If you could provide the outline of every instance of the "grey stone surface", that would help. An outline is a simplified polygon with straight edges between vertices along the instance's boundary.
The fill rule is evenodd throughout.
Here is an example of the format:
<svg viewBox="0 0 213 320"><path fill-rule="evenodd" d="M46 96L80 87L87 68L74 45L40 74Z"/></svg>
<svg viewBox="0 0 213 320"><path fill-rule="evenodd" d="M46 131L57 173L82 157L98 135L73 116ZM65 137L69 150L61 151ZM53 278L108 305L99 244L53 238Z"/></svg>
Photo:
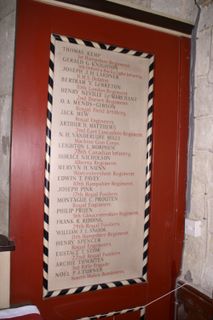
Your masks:
<svg viewBox="0 0 213 320"><path fill-rule="evenodd" d="M213 174L213 107L213 42L212 38L213 28L213 2L207 6L202 8L198 30L196 70L195 110L195 131L193 157L193 169L191 207L190 217L196 217L202 219L202 234L200 238L190 237L186 238L183 261L182 279L189 269L193 280L193 285L203 292L212 297L213 279Z"/></svg>
<svg viewBox="0 0 213 320"><path fill-rule="evenodd" d="M213 84L213 29L212 27L211 34L211 52L210 63L210 67L209 71L208 78L209 83Z"/></svg>
<svg viewBox="0 0 213 320"><path fill-rule="evenodd" d="M0 199L1 215L0 232L8 236L9 207L9 173L10 151L10 130L11 100L11 96L2 96L0 99L0 136L1 138L0 145Z"/></svg>
<svg viewBox="0 0 213 320"><path fill-rule="evenodd" d="M12 90L13 69L14 51L15 28L15 14L14 12L9 15L0 21L0 39L1 43L0 50L0 71L1 69L0 76L0 95L11 94Z"/></svg>
<svg viewBox="0 0 213 320"><path fill-rule="evenodd" d="M207 6L202 7L202 11L200 16L199 27L199 32L200 32L207 29L211 29L212 25L213 10L213 6L212 4Z"/></svg>
<svg viewBox="0 0 213 320"><path fill-rule="evenodd" d="M0 20L4 18L12 12L15 11L16 7L16 0L0 0Z"/></svg>
<svg viewBox="0 0 213 320"><path fill-rule="evenodd" d="M204 266L205 265L206 253L205 246L206 248L206 222L204 219L202 222L202 233L201 237L196 238L192 236L187 236L185 240L185 245L183 257L184 262L182 268L182 275L183 279L185 277L187 272L190 271L192 280L192 284L196 286L201 286L201 279Z"/></svg>
<svg viewBox="0 0 213 320"><path fill-rule="evenodd" d="M213 116L211 116L207 117L197 118L195 121L195 131L194 148L195 152L198 151L213 151L213 126L212 124L213 120ZM213 159L211 154L207 156L210 157L212 161Z"/></svg>
<svg viewBox="0 0 213 320"><path fill-rule="evenodd" d="M209 198L213 198L213 183L209 183L206 187L206 192L208 200Z"/></svg>
<svg viewBox="0 0 213 320"><path fill-rule="evenodd" d="M195 115L196 117L213 115L213 104L212 97L213 87L213 83L210 83L206 77L201 77L196 80L195 100L196 107L195 111ZM203 94L205 91L205 95Z"/></svg>
<svg viewBox="0 0 213 320"><path fill-rule="evenodd" d="M208 230L212 235L213 233L213 198L207 200L207 204L208 220ZM213 245L211 245L211 246L213 250ZM213 251L212 252L213 254Z"/></svg>
<svg viewBox="0 0 213 320"><path fill-rule="evenodd" d="M203 183L212 183L213 181L213 153L211 153L207 151L197 151L194 156L193 159L193 174L195 178L200 180Z"/></svg>
<svg viewBox="0 0 213 320"><path fill-rule="evenodd" d="M200 31L198 32L197 39L197 51L196 66L195 70L196 72L196 76L203 76L208 74L210 66L210 59L211 39L211 29L209 28L204 29L206 30Z"/></svg>
<svg viewBox="0 0 213 320"><path fill-rule="evenodd" d="M0 0L0 44L1 42L0 51L0 201L1 215L0 232L8 236L9 207L9 174L10 152L11 109L12 105L11 101L13 81L14 48L15 30L15 7L16 1L12 0L4 1Z"/></svg>
<svg viewBox="0 0 213 320"><path fill-rule="evenodd" d="M0 96L0 106L1 104L0 113L0 122L1 134L2 136L6 136L10 134L11 115L11 108L12 100L11 95L7 95L3 96ZM9 127L9 131L8 129ZM5 155L5 152L4 153Z"/></svg>
<svg viewBox="0 0 213 320"><path fill-rule="evenodd" d="M191 210L189 216L190 219L199 220L199 219L203 219L205 216L205 196L204 194L199 196L192 196L191 203Z"/></svg>
<svg viewBox="0 0 213 320"><path fill-rule="evenodd" d="M211 261L213 262L213 235L211 234L209 234L208 241L208 254L209 252L208 256L209 256ZM213 277L213 274L212 275Z"/></svg>
<svg viewBox="0 0 213 320"><path fill-rule="evenodd" d="M199 177L195 177L193 174L192 179L192 186L191 190L192 196L195 196L193 197L204 195L206 191L206 188L205 183L203 183Z"/></svg>

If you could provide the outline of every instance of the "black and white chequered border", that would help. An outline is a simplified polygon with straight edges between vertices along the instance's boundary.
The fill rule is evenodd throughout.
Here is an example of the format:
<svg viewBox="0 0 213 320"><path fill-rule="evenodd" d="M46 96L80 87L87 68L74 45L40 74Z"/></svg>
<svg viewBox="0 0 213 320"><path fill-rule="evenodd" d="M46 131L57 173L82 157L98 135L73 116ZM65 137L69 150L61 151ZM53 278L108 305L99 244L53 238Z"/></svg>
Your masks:
<svg viewBox="0 0 213 320"><path fill-rule="evenodd" d="M103 314L101 314L89 317L80 318L77 320L93 320L105 318L112 317L114 318L115 316L122 315L129 313L136 312L140 311L140 320L145 320L145 307L143 306L139 306L134 308L124 309L119 311L115 311Z"/></svg>
<svg viewBox="0 0 213 320"><path fill-rule="evenodd" d="M47 119L46 136L46 148L45 171L44 205L44 229L43 252L43 285L44 297L46 298L70 294L75 294L102 289L106 289L145 282L147 279L148 245L149 224L150 208L150 197L151 175L152 136L153 103L153 90L154 68L154 56L140 51L136 51L96 42L82 40L65 36L54 34L51 35L49 68L48 91ZM147 130L147 143L146 166L145 204L144 236L143 251L143 265L142 276L139 278L111 282L79 287L77 288L70 288L54 291L48 291L48 252L49 230L49 208L50 168L51 146L51 131L52 117L53 97L54 75L55 42L56 41L60 41L72 43L77 45L81 45L115 52L145 58L149 60L149 82L148 105ZM136 310L132 309L127 309L122 311L128 312L141 310L143 316L144 310L142 306L141 309ZM87 319L98 319L97 316L92 318L84 318Z"/></svg>
<svg viewBox="0 0 213 320"><path fill-rule="evenodd" d="M147 144L146 163L146 167L145 190L145 200L144 223L144 232L143 255L143 265L142 276L145 281L147 280L147 275L148 253L148 245L149 227L150 209L151 187L151 168L152 146L152 138L153 116L153 97L154 89L153 91L154 79L154 56L150 55L148 55L150 63L149 64L149 74L148 97L148 103L147 126Z"/></svg>

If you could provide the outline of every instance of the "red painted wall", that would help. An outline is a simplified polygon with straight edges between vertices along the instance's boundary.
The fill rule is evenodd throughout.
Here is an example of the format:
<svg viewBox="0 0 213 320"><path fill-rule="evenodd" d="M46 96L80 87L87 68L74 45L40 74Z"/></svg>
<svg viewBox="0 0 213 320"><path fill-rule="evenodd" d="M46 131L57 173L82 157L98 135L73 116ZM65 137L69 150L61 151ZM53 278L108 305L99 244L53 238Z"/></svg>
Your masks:
<svg viewBox="0 0 213 320"><path fill-rule="evenodd" d="M188 132L189 62L189 39L167 34L133 25L82 13L46 5L30 0L19 0L18 5L14 94L12 144L10 233L16 244L16 251L12 254L11 299L12 304L34 303L39 307L45 320L74 319L85 316L123 309L144 304L172 289L180 269L183 237L183 227L185 204L187 136ZM42 274L43 220L45 141L49 52L50 36L52 32L65 35L107 43L155 54L154 113L151 215L149 249L148 282L138 285L47 299L42 299ZM146 309L147 320L165 319L173 319L173 298L169 296ZM125 316L120 316L119 319L137 319L139 314L130 314Z"/></svg>

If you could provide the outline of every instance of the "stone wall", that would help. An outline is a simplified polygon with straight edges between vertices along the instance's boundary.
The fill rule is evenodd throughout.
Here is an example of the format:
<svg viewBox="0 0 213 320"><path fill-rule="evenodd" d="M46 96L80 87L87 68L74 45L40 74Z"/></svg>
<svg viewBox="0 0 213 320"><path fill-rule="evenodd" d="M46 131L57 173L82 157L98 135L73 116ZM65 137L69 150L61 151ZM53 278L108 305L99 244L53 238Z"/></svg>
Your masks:
<svg viewBox="0 0 213 320"><path fill-rule="evenodd" d="M16 0L0 0L0 74L0 220L0 233L6 235L8 234L9 206L9 174L10 152L10 144L11 116L12 100L13 72L14 50L15 26L15 18Z"/></svg>
<svg viewBox="0 0 213 320"><path fill-rule="evenodd" d="M212 297L213 291L213 5L212 1L208 1L208 5L201 7L201 13L198 28L196 46L197 44L196 56L195 77L194 100L194 137L192 163L191 205L188 214L188 218L193 222L200 221L201 227L201 234L197 236L185 235L185 245L183 261L182 277L192 282L193 285Z"/></svg>

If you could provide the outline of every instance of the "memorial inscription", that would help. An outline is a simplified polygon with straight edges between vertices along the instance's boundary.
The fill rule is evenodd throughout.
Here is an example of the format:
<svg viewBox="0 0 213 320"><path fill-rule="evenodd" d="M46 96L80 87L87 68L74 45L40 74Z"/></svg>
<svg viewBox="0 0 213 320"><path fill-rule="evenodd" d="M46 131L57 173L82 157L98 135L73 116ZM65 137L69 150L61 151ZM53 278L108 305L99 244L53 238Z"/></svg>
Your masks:
<svg viewBox="0 0 213 320"><path fill-rule="evenodd" d="M149 59L86 46L55 40L54 75L51 134L50 179L49 201L48 290L58 290L141 277L143 257L144 215L146 148L149 65Z"/></svg>

